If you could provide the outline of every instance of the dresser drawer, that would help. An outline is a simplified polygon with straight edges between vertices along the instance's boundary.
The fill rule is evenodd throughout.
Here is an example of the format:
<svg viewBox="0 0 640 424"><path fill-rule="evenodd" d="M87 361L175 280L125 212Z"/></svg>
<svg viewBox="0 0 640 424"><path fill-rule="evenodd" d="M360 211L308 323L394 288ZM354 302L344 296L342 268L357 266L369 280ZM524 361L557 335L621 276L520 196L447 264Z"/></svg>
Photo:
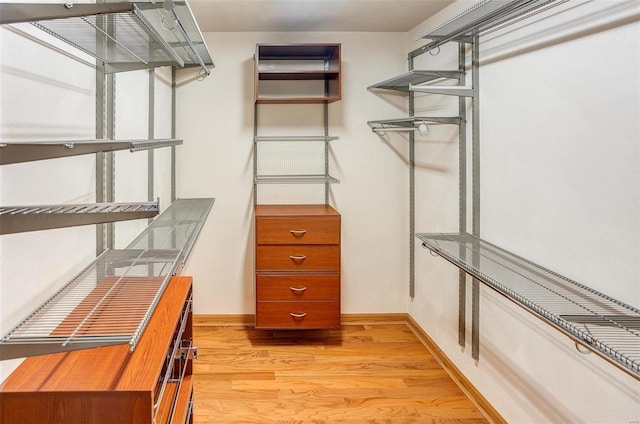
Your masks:
<svg viewBox="0 0 640 424"><path fill-rule="evenodd" d="M294 275L256 275L256 296L258 301L336 301L340 300L340 275L303 275L298 274Z"/></svg>
<svg viewBox="0 0 640 424"><path fill-rule="evenodd" d="M340 217L322 217L320 218L257 218L256 223L256 240L257 244L340 244Z"/></svg>
<svg viewBox="0 0 640 424"><path fill-rule="evenodd" d="M256 328L263 329L273 328L284 329L293 329L336 328L340 326L340 309L339 302L301 302L257 302L256 309Z"/></svg>
<svg viewBox="0 0 640 424"><path fill-rule="evenodd" d="M334 271L338 272L340 269L340 245L258 245L256 248L256 271Z"/></svg>

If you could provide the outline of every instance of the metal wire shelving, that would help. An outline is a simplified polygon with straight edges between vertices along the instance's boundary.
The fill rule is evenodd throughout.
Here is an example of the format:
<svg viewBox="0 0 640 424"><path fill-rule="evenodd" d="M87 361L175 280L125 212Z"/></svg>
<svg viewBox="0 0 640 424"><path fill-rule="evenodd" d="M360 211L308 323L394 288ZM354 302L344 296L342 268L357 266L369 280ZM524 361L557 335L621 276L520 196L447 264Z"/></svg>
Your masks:
<svg viewBox="0 0 640 424"><path fill-rule="evenodd" d="M157 202L100 203L65 205L41 205L0 207L0 235L57 228L113 222L136 219L152 218L159 213L159 207Z"/></svg>
<svg viewBox="0 0 640 424"><path fill-rule="evenodd" d="M440 79L460 79L461 71L443 70L413 70L404 74L394 77L388 79L379 83L371 85L367 89L370 91L381 89L408 92L410 85L422 84Z"/></svg>
<svg viewBox="0 0 640 424"><path fill-rule="evenodd" d="M562 332L581 345L600 355L636 378L640 378L640 310L628 305L543 267L468 233L447 233L431 234L419 233L415 236L423 242L423 246L444 258L475 278Z"/></svg>
<svg viewBox="0 0 640 424"><path fill-rule="evenodd" d="M105 72L109 73L150 68L167 65L179 67L199 66L203 75L210 75L209 67L214 66L211 56L187 2L183 0L167 2L128 2L85 4L55 4L9 3L0 4L0 24L31 22L34 26L105 63Z"/></svg>
<svg viewBox="0 0 640 424"><path fill-rule="evenodd" d="M547 5L551 4L558 0L483 0L446 22L423 34L419 38L432 40L431 42L411 53L413 55L420 54L434 49L450 41L460 40L476 35Z"/></svg>
<svg viewBox="0 0 640 424"><path fill-rule="evenodd" d="M339 183L339 180L329 175L315 174L296 175L290 174L292 175L259 175L255 177L255 183L258 184L330 184Z"/></svg>
<svg viewBox="0 0 640 424"><path fill-rule="evenodd" d="M118 250L107 250L62 288L38 307L0 339L0 359L5 359L119 344L128 344L134 349L171 277L179 272L186 260L213 204L214 199L178 199L143 231L127 248Z"/></svg>
<svg viewBox="0 0 640 424"><path fill-rule="evenodd" d="M130 140L73 140L51 141L26 141L0 142L0 165L6 165L41 160L75 156L95 153L128 150L132 152L179 145L183 144L183 140L177 139L134 139Z"/></svg>

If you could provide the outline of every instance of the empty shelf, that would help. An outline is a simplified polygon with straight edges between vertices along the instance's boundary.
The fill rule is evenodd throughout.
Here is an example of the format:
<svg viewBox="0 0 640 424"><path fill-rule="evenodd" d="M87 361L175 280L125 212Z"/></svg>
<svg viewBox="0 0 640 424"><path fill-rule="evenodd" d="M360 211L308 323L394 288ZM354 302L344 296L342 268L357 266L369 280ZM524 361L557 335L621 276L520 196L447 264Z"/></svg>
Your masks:
<svg viewBox="0 0 640 424"><path fill-rule="evenodd" d="M255 178L255 183L258 184L316 184L335 183L339 183L339 180L333 177L326 175L260 175Z"/></svg>
<svg viewBox="0 0 640 424"><path fill-rule="evenodd" d="M178 199L172 203L170 207L154 220L128 247L134 249L150 249L157 250L176 249L180 250L179 261L179 266L185 262L216 199L210 198L195 198L193 199Z"/></svg>
<svg viewBox="0 0 640 424"><path fill-rule="evenodd" d="M75 205L55 205L21 206L0 207L0 235L23 232L86 225L137 219L152 218L159 213L158 202L130 203L98 203Z"/></svg>
<svg viewBox="0 0 640 424"><path fill-rule="evenodd" d="M324 141L328 142L332 141L339 140L339 137L335 136L256 136L253 140L258 142L263 141Z"/></svg>
<svg viewBox="0 0 640 424"><path fill-rule="evenodd" d="M0 339L0 359L6 359L118 344L128 344L134 349L168 282L184 262L212 206L214 199L178 199L164 212L126 249L106 251L77 276L63 287Z"/></svg>
<svg viewBox="0 0 640 424"><path fill-rule="evenodd" d="M38 28L105 63L105 69L107 73L169 65L178 67L199 66L207 76L210 72L207 67L214 65L200 31L187 2L183 0L175 2L102 3L94 4L38 4L10 3L0 4L0 24L23 22L30 22Z"/></svg>
<svg viewBox="0 0 640 424"><path fill-rule="evenodd" d="M450 20L435 28L423 34L419 38L431 39L434 41L411 53L424 52L433 49L447 42L461 37L475 35L492 28L544 6L554 2L557 0L483 0Z"/></svg>
<svg viewBox="0 0 640 424"><path fill-rule="evenodd" d="M10 164L88 154L100 152L105 152L122 150L139 151L178 145L184 142L178 139L156 139L154 140L82 140L50 141L10 142L0 143L0 165Z"/></svg>
<svg viewBox="0 0 640 424"><path fill-rule="evenodd" d="M472 235L465 233L447 234L416 234L426 247L559 330L578 343L595 352L635 377L640 379L640 310L623 303L522 258Z"/></svg>
<svg viewBox="0 0 640 424"><path fill-rule="evenodd" d="M420 84L433 81L439 79L454 79L458 80L460 77L460 71L443 71L415 70L404 74L370 86L369 85L368 90L381 89L409 92L409 88L410 84Z"/></svg>
<svg viewBox="0 0 640 424"><path fill-rule="evenodd" d="M367 123L371 128L373 132L383 135L388 131L391 132L399 132L418 131L422 135L426 135L430 132L428 124L446 124L457 125L462 121L457 117L409 117L403 118L368 121Z"/></svg>

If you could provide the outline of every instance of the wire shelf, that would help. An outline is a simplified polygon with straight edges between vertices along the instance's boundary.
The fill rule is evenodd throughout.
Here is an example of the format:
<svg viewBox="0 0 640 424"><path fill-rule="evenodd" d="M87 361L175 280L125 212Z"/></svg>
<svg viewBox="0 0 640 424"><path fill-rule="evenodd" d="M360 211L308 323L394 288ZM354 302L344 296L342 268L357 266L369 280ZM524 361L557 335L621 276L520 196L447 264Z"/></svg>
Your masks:
<svg viewBox="0 0 640 424"><path fill-rule="evenodd" d="M323 141L328 142L332 141L339 140L339 136L256 136L253 140L257 142L266 141Z"/></svg>
<svg viewBox="0 0 640 424"><path fill-rule="evenodd" d="M30 314L0 339L0 359L5 359L117 344L128 344L134 349L171 277L175 275L186 259L213 204L214 199L178 199L162 214L125 250L107 250L85 269Z"/></svg>
<svg viewBox="0 0 640 424"><path fill-rule="evenodd" d="M459 80L461 73L460 71L450 71L414 70L407 73L397 76L376 84L372 85L367 88L370 91L378 89L392 90L405 92L409 92L409 85L421 84L440 79L454 79Z"/></svg>
<svg viewBox="0 0 640 424"><path fill-rule="evenodd" d="M100 203L65 205L41 205L0 207L0 235L57 228L104 223L136 219L151 218L159 214L159 207L157 202Z"/></svg>
<svg viewBox="0 0 640 424"><path fill-rule="evenodd" d="M46 141L4 142L0 142L0 165L13 164L48 159L82 155L102 152L119 151L124 150L137 151L153 149L178 145L182 144L184 140L176 139L151 139L145 140L141 139L129 140L110 140L102 139L100 140L80 140Z"/></svg>
<svg viewBox="0 0 640 424"><path fill-rule="evenodd" d="M446 42L470 36L476 35L547 5L553 3L558 0L483 0L445 23L423 34L419 38L434 40L410 54L414 56L438 47Z"/></svg>
<svg viewBox="0 0 640 424"><path fill-rule="evenodd" d="M311 174L307 175L262 175L256 176L255 181L256 184L328 184L339 183L339 180L329 175L314 175Z"/></svg>
<svg viewBox="0 0 640 424"><path fill-rule="evenodd" d="M578 343L597 353L635 377L640 379L640 310L619 301L529 261L468 233L446 234L415 234L425 247L436 253L561 331Z"/></svg>
<svg viewBox="0 0 640 424"><path fill-rule="evenodd" d="M214 65L201 33L186 1L174 2L168 9L164 7L165 3L154 4L149 2L127 3L89 4L75 5L68 3L64 5L16 4L0 4L0 23L30 22L36 27L105 63L107 72L116 72L168 65L181 67L188 66L200 66L204 74L209 75L208 66Z"/></svg>

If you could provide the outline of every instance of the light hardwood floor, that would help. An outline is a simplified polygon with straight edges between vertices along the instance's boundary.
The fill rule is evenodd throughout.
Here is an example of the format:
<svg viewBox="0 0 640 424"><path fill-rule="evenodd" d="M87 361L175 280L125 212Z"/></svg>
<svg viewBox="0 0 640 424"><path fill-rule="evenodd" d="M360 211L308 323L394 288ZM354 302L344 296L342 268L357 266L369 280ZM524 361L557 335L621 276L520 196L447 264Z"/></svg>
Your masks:
<svg viewBox="0 0 640 424"><path fill-rule="evenodd" d="M480 412L453 381L405 323L345 324L340 330L306 331L256 331L248 326L236 325L226 326L194 321L194 340L200 354L194 364L194 420L195 424L216 423L319 423L487 423Z"/></svg>

